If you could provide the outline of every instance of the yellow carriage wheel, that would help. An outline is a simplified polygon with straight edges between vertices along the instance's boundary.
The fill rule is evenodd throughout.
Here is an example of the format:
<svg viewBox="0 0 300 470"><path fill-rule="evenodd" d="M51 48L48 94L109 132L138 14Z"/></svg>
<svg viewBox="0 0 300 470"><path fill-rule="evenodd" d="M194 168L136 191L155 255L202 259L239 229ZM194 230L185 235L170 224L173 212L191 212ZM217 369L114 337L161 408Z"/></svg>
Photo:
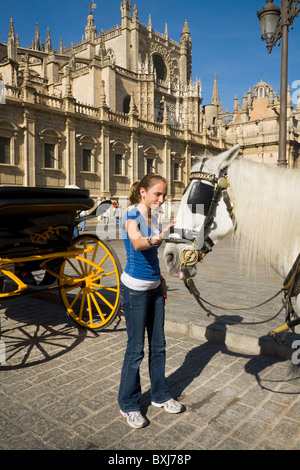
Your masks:
<svg viewBox="0 0 300 470"><path fill-rule="evenodd" d="M120 309L120 278L122 269L114 250L96 236L92 235L81 235L75 239L71 249L78 248L82 250L81 253L72 258L65 258L60 268L59 279L61 296L68 313L75 322L84 327L98 331L106 327L114 321Z"/></svg>

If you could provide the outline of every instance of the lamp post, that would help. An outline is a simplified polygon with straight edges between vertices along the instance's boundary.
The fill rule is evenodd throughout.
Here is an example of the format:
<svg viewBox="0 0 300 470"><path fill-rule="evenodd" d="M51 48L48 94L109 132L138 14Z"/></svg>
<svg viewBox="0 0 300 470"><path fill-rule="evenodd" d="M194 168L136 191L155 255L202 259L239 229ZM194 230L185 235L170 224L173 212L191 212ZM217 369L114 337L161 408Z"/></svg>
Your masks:
<svg viewBox="0 0 300 470"><path fill-rule="evenodd" d="M261 27L261 39L266 40L268 53L271 53L273 46L282 41L281 50L281 73L280 96L279 136L279 145L278 166L287 166L286 151L287 119L287 82L288 60L288 29L290 25L293 29L293 20L299 13L299 4L300 0L282 0L280 10L278 6L273 4L273 0L266 0L266 4L257 14Z"/></svg>

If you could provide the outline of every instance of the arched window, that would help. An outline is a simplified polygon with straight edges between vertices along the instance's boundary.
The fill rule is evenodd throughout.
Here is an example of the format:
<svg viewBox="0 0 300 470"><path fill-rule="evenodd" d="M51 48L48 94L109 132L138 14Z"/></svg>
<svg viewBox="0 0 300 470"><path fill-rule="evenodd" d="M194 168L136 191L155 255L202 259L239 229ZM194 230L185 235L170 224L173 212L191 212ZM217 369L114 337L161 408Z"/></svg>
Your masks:
<svg viewBox="0 0 300 470"><path fill-rule="evenodd" d="M156 72L156 75L159 80L161 80L165 81L167 76L167 69L165 64L164 61L160 55L156 54L154 54L153 57L153 65Z"/></svg>
<svg viewBox="0 0 300 470"><path fill-rule="evenodd" d="M52 143L49 143L45 142L44 145L44 168L57 168L58 164L57 166L56 148L56 145Z"/></svg>
<svg viewBox="0 0 300 470"><path fill-rule="evenodd" d="M111 141L112 146L113 166L113 174L119 176L126 176L127 174L127 166L126 162L128 158L128 149L127 145L123 142L119 141Z"/></svg>
<svg viewBox="0 0 300 470"><path fill-rule="evenodd" d="M265 90L264 87L260 87L258 90L258 98L264 98L265 94Z"/></svg>
<svg viewBox="0 0 300 470"><path fill-rule="evenodd" d="M181 182L183 181L183 172L184 160L181 154L180 154L176 152L172 152L171 154L172 158L172 178L174 181Z"/></svg>
<svg viewBox="0 0 300 470"><path fill-rule="evenodd" d="M45 128L39 133L43 146L43 168L59 169L61 166L60 152L60 148L61 138L59 132L52 128Z"/></svg>
<svg viewBox="0 0 300 470"><path fill-rule="evenodd" d="M82 151L82 167L83 171L90 172L92 171L92 150L89 148L83 148Z"/></svg>
<svg viewBox="0 0 300 470"><path fill-rule="evenodd" d="M79 144L80 154L80 162L81 160L80 170L83 172L94 173L97 171L96 166L96 157L95 159L97 145L97 141L93 136L89 135L76 135Z"/></svg>
<svg viewBox="0 0 300 470"><path fill-rule="evenodd" d="M153 173L157 172L157 159L158 153L157 149L153 146L151 146L144 150L144 174Z"/></svg>
<svg viewBox="0 0 300 470"><path fill-rule="evenodd" d="M6 137L1 137L0 135L0 163L9 164L10 162L10 156L11 152L10 139Z"/></svg>
<svg viewBox="0 0 300 470"><path fill-rule="evenodd" d="M18 151L18 147L15 145L17 137L18 132L18 128L16 125L9 121L4 120L0 120L0 163L12 165L16 164L17 160L15 153Z"/></svg>

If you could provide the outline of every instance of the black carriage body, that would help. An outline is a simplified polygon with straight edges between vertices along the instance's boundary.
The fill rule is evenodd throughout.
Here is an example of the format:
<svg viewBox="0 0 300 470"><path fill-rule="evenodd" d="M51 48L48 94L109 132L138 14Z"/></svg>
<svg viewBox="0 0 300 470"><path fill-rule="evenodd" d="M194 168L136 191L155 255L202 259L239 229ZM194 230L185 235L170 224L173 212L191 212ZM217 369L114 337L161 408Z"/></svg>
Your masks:
<svg viewBox="0 0 300 470"><path fill-rule="evenodd" d="M95 204L89 196L89 191L85 190L66 188L11 187L0 187L0 258L7 258L36 255L43 255L50 253L64 251L71 245L77 211L88 210Z"/></svg>

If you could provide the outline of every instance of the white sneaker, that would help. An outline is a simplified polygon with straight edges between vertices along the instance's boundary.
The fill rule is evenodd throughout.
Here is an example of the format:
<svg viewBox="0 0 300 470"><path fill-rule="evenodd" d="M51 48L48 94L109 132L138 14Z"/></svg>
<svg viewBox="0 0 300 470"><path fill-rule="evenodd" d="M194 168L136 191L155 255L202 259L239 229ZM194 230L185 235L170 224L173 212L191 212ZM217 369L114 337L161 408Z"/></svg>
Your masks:
<svg viewBox="0 0 300 470"><path fill-rule="evenodd" d="M164 407L165 410L170 413L174 413L174 414L182 412L184 410L184 406L179 402L172 398L162 403L158 403L151 401L151 404L156 407Z"/></svg>
<svg viewBox="0 0 300 470"><path fill-rule="evenodd" d="M146 420L139 411L128 412L124 412L121 410L120 409L120 414L124 417L126 418L127 422L131 427L136 428L141 428L145 426L146 426L147 422Z"/></svg>

